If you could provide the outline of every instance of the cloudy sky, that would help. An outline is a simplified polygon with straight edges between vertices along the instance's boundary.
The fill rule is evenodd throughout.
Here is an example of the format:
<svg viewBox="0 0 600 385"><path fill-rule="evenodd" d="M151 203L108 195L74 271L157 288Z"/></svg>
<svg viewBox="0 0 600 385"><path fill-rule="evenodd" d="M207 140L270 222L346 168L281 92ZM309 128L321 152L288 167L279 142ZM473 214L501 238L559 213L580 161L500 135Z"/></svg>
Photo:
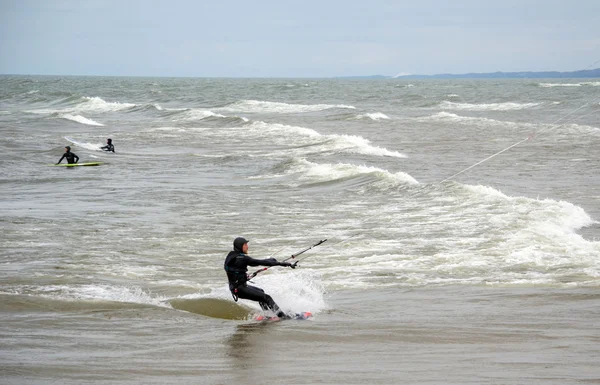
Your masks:
<svg viewBox="0 0 600 385"><path fill-rule="evenodd" d="M600 61L600 0L368 0L274 1L246 0L0 0L0 74L232 77L329 77L336 76L459 73L505 71L571 71L585 69Z"/></svg>

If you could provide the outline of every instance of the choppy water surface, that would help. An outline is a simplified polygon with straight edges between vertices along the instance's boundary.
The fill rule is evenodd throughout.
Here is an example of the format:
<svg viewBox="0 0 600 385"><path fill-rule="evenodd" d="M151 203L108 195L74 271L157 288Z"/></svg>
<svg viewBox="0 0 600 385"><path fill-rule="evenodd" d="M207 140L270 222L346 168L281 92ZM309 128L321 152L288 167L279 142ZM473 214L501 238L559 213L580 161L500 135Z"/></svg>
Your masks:
<svg viewBox="0 0 600 385"><path fill-rule="evenodd" d="M573 384L600 381L596 365L599 357L600 209L600 82L577 80L469 80L435 81L312 79L208 79L16 77L0 76L1 182L0 299L2 306L0 371L7 383L189 383L200 384L257 383L306 384L422 383L483 384ZM221 265L234 237L249 237L252 256L285 258L325 238L327 242L305 253L298 269L272 268L253 279L287 311L313 311L312 320L262 324L249 320L259 309L253 302L232 302ZM53 168L67 144L84 161L104 161L101 167ZM454 177L446 179L520 141L517 146ZM116 154L99 151L108 136L114 140Z"/></svg>

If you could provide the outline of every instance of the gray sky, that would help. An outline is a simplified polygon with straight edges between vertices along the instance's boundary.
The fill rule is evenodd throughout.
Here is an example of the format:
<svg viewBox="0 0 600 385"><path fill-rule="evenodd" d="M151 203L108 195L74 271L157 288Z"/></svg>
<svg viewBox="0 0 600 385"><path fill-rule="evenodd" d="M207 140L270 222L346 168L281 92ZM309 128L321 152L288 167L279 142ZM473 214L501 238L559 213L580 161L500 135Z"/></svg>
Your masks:
<svg viewBox="0 0 600 385"><path fill-rule="evenodd" d="M153 76L234 77L329 77L333 76L419 74L513 71L572 71L585 69L600 59L600 0L424 0L398 1L300 0L294 1L206 0L0 0L0 74Z"/></svg>

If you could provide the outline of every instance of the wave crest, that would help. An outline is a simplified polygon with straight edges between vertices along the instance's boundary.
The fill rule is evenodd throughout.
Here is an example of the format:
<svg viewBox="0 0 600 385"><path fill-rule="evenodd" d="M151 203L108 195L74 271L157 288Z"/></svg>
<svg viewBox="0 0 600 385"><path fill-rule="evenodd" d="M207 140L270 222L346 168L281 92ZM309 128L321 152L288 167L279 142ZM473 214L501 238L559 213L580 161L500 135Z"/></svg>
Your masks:
<svg viewBox="0 0 600 385"><path fill-rule="evenodd" d="M94 126L104 126L104 124L99 123L95 121L84 117L80 115L62 114L60 114L59 117L68 120L74 121L82 124Z"/></svg>
<svg viewBox="0 0 600 385"><path fill-rule="evenodd" d="M444 109L459 110L484 111L498 111L519 110L531 108L539 105L542 103L516 103L512 102L494 103L480 104L462 103L458 103L447 101L443 101L439 106Z"/></svg>
<svg viewBox="0 0 600 385"><path fill-rule="evenodd" d="M239 111L253 113L292 113L313 112L336 108L347 109L355 109L355 107L347 105L340 105L318 104L313 105L291 104L280 102L274 102L254 100L242 100L221 108L222 110Z"/></svg>

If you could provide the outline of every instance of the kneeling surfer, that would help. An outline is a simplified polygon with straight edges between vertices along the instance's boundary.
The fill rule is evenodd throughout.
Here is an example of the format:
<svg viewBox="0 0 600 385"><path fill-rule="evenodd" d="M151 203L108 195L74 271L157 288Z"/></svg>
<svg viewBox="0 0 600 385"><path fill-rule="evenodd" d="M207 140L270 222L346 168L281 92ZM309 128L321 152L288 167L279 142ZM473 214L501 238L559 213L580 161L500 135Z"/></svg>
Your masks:
<svg viewBox="0 0 600 385"><path fill-rule="evenodd" d="M73 164L78 162L79 161L79 157L74 153L73 153L69 150L71 150L70 146L65 146L65 152L60 159L56 164L60 164L62 160L66 158L68 164Z"/></svg>
<svg viewBox="0 0 600 385"><path fill-rule="evenodd" d="M279 262L274 258L265 259L261 260L255 259L247 255L249 241L242 237L237 237L233 243L233 250L229 252L224 263L224 268L227 274L230 289L235 301L239 298L257 301L263 310L272 310L278 317L283 318L288 317L279 307L272 298L261 289L247 284L248 278L248 266L282 266L295 268L295 265L285 262Z"/></svg>

